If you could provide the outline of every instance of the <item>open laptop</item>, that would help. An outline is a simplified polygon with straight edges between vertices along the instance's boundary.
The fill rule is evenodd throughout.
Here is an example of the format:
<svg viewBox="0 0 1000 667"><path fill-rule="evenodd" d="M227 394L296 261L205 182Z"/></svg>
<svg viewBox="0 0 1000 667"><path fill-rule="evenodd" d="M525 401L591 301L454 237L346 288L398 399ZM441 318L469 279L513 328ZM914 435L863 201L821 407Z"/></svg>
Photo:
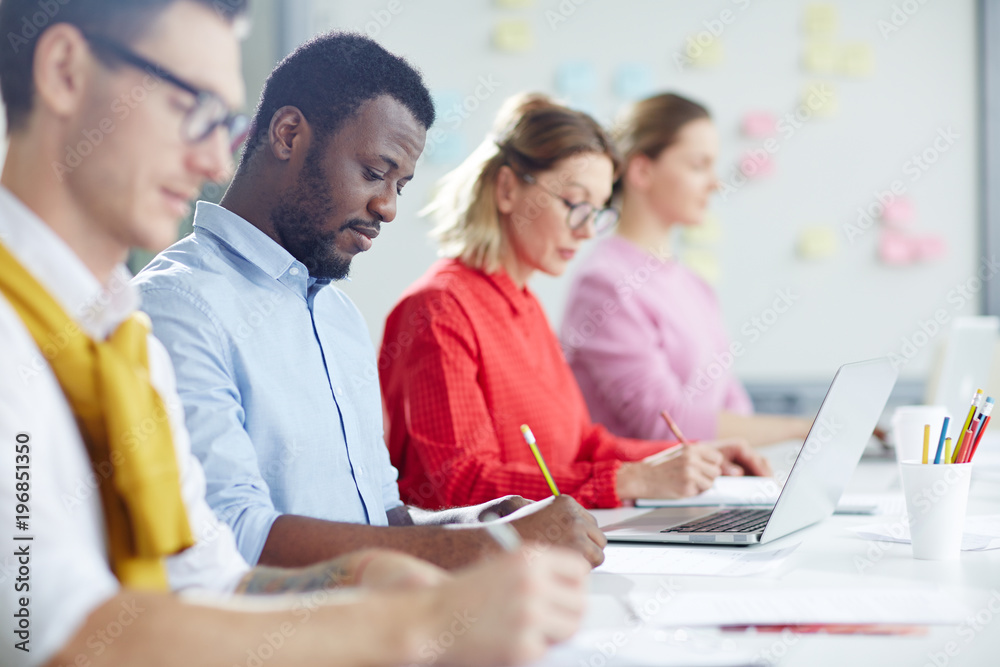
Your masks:
<svg viewBox="0 0 1000 667"><path fill-rule="evenodd" d="M928 382L926 404L946 406L951 417L950 435L956 440L970 408L970 402L978 387L989 393L993 388L987 386L1000 326L1000 319L991 316L956 318L951 327L945 348L939 375Z"/></svg>
<svg viewBox="0 0 1000 667"><path fill-rule="evenodd" d="M835 376L779 496L773 507L721 506L656 509L629 520L607 526L603 530L609 541L630 542L695 543L741 546L768 542L818 522L832 515L874 429L895 384L897 372L888 358L842 365Z"/></svg>

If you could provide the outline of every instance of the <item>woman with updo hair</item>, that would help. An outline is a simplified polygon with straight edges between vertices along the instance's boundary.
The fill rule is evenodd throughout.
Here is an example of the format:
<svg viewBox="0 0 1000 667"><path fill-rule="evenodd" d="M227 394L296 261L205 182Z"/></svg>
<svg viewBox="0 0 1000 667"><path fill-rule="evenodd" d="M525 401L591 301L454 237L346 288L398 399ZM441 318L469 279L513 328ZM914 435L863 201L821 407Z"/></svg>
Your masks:
<svg viewBox="0 0 1000 667"><path fill-rule="evenodd" d="M714 289L673 257L671 235L677 229L703 223L711 195L720 186L714 168L720 140L708 112L701 104L667 92L631 105L616 126L615 136L625 164L615 186L615 200L623 212L614 235L600 241L573 282L561 330L562 346L594 419L619 436L650 440L671 436L661 412L666 410L688 439L743 437L753 445L806 437L810 421L792 417L753 415L751 400L732 370L733 356Z"/></svg>
<svg viewBox="0 0 1000 667"><path fill-rule="evenodd" d="M540 303L526 285L535 272L559 276L584 242L615 223L619 213L608 205L618 168L618 155L610 139L593 119L536 94L514 97L501 108L493 131L467 160L441 180L425 213L433 218L443 258L406 291L387 319L379 361L381 383L389 420L388 444L392 461L399 471L399 489L405 503L431 509L476 504L511 493L538 500L551 493L522 435L521 424L531 427L558 489L588 507L614 507L640 497L677 498L705 491L719 474L766 473L766 463L742 443L708 443L682 448L680 456L666 461L643 461L676 444L672 440L640 441L617 437L593 422Z"/></svg>

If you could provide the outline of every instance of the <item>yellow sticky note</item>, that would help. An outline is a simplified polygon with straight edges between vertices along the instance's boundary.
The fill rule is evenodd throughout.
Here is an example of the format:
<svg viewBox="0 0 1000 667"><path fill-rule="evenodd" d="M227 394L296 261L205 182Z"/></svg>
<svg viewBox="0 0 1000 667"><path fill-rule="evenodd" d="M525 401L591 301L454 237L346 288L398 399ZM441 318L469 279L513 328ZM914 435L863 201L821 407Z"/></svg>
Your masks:
<svg viewBox="0 0 1000 667"><path fill-rule="evenodd" d="M871 44L861 42L846 44L841 50L839 66L839 72L847 76L858 77L869 77L874 71L874 52Z"/></svg>
<svg viewBox="0 0 1000 667"><path fill-rule="evenodd" d="M682 255L682 262L709 284L714 285L718 284L721 274L718 260L714 252L699 248L691 248L685 250Z"/></svg>
<svg viewBox="0 0 1000 667"><path fill-rule="evenodd" d="M803 66L809 72L816 74L828 74L836 72L843 64L841 51L834 43L823 40L812 40L806 46L803 56Z"/></svg>
<svg viewBox="0 0 1000 667"><path fill-rule="evenodd" d="M717 217L713 215L709 215L701 224L693 226L685 226L681 234L683 242L687 245L696 245L701 246L717 244L722 239L722 229Z"/></svg>
<svg viewBox="0 0 1000 667"><path fill-rule="evenodd" d="M722 63L724 59L724 50L721 39L704 31L696 35L689 36L685 42L683 53L689 63L698 67L707 67L716 66Z"/></svg>
<svg viewBox="0 0 1000 667"><path fill-rule="evenodd" d="M798 256L805 260L818 260L827 258L834 255L838 249L838 237L834 229L827 225L807 227L801 231L798 238L797 249Z"/></svg>
<svg viewBox="0 0 1000 667"><path fill-rule="evenodd" d="M836 90L829 82L814 82L806 86L803 90L801 100L802 105L812 116L824 118L834 116L839 110L839 101Z"/></svg>
<svg viewBox="0 0 1000 667"><path fill-rule="evenodd" d="M502 9L523 9L533 7L535 4L535 0L494 0L495 6Z"/></svg>
<svg viewBox="0 0 1000 667"><path fill-rule="evenodd" d="M505 20L497 23L494 29L493 40L496 49L507 52L525 52L531 50L534 46L534 31L530 22L523 20Z"/></svg>
<svg viewBox="0 0 1000 667"><path fill-rule="evenodd" d="M804 24L805 32L811 36L820 36L831 37L837 32L839 19L837 7L835 5L826 3L812 3L806 7L805 11Z"/></svg>

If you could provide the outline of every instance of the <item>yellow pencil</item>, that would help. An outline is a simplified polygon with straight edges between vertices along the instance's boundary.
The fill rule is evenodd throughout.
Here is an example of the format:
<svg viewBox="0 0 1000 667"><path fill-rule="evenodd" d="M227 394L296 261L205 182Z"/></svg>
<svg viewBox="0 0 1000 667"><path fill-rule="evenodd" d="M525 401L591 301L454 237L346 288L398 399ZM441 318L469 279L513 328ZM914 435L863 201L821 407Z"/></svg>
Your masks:
<svg viewBox="0 0 1000 667"><path fill-rule="evenodd" d="M943 461L943 463L949 464L952 463L951 457L952 445L952 440L949 436L945 441L945 455Z"/></svg>
<svg viewBox="0 0 1000 667"><path fill-rule="evenodd" d="M922 458L922 464L928 464L929 450L930 426L929 424L924 427L923 443Z"/></svg>
<svg viewBox="0 0 1000 667"><path fill-rule="evenodd" d="M984 398L983 390L979 388L974 395L967 418L960 433L963 434L968 430L973 420L978 409L982 406L982 402ZM959 447L956 447L956 450L953 455L957 458L957 456ZM956 463L956 460L949 459L947 463Z"/></svg>
<svg viewBox="0 0 1000 667"><path fill-rule="evenodd" d="M525 423L520 428L526 442L531 450L538 465L551 491L554 496L559 496L560 493L537 446L534 435Z"/></svg>

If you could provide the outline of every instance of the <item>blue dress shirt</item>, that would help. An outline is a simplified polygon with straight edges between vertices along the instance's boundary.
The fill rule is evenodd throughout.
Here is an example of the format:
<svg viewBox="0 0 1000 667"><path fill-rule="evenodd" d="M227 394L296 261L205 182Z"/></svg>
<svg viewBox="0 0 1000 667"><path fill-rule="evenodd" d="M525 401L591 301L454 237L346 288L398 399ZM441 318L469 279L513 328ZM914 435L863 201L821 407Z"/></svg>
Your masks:
<svg viewBox="0 0 1000 667"><path fill-rule="evenodd" d="M206 202L198 202L193 233L156 257L134 280L142 296L142 309L151 316L155 334L168 349L176 370L178 392L183 402L192 449L205 467L208 502L220 518L232 527L241 553L252 565L257 562L274 520L283 513L337 521L387 525L386 511L401 505L393 467L384 444L382 410L374 348L362 316L347 296L333 285L310 277L305 266L269 237L233 212Z"/></svg>

